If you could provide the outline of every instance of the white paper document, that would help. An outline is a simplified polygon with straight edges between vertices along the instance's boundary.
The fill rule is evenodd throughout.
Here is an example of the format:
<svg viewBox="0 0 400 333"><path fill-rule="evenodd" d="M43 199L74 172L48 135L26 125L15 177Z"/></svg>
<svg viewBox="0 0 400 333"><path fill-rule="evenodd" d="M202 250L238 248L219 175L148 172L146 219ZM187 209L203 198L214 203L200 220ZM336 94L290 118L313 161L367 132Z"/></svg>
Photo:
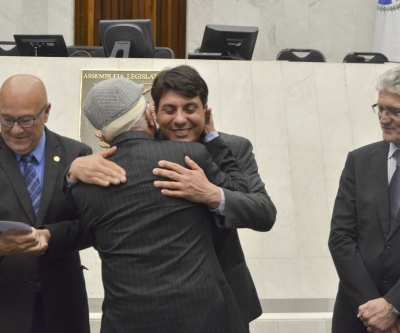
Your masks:
<svg viewBox="0 0 400 333"><path fill-rule="evenodd" d="M0 232L5 232L11 229L14 229L24 231L31 231L31 227L27 224L21 222L5 221L1 221L0 219Z"/></svg>

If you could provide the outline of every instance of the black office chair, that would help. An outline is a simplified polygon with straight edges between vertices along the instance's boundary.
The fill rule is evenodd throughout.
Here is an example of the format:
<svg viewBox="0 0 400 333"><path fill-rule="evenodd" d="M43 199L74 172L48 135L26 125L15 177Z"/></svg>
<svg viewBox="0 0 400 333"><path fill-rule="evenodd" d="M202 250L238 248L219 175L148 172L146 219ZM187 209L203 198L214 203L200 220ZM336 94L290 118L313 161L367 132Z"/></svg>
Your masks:
<svg viewBox="0 0 400 333"><path fill-rule="evenodd" d="M170 59L174 59L174 54L173 50L167 47L155 47L155 58L161 58Z"/></svg>
<svg viewBox="0 0 400 333"><path fill-rule="evenodd" d="M104 50L102 46L79 46L73 45L75 46L68 46L68 50L70 57L104 57Z"/></svg>
<svg viewBox="0 0 400 333"><path fill-rule="evenodd" d="M101 47L101 48L93 50L91 53L91 57L99 57L104 58L105 56L103 47Z"/></svg>
<svg viewBox="0 0 400 333"><path fill-rule="evenodd" d="M343 63L384 63L389 61L387 57L383 54L379 53L367 52L351 52L346 55L343 60Z"/></svg>
<svg viewBox="0 0 400 333"><path fill-rule="evenodd" d="M276 60L283 60L301 62L326 62L326 60L324 54L318 50L310 49L299 49L287 48L289 49L284 49L279 52L276 58ZM304 54L304 56L299 56L295 54L297 53Z"/></svg>
<svg viewBox="0 0 400 333"><path fill-rule="evenodd" d="M20 54L15 42L16 41L0 41L0 45L13 45L15 46L10 49L2 49L4 48L0 47L0 56L19 56Z"/></svg>

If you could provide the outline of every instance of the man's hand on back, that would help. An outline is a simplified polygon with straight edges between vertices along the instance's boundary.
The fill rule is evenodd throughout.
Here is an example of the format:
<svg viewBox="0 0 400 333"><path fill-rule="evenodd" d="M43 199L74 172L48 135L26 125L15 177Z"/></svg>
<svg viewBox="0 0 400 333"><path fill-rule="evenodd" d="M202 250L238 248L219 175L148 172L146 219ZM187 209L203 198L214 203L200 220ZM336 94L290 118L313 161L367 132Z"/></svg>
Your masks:
<svg viewBox="0 0 400 333"><path fill-rule="evenodd" d="M105 187L109 186L110 184L117 185L126 182L126 171L115 163L108 160L106 158L113 155L117 151L117 147L113 145L110 149L90 155L78 157L72 163L68 172L68 180L75 181L79 180L85 183L93 184Z"/></svg>
<svg viewBox="0 0 400 333"><path fill-rule="evenodd" d="M153 174L171 180L169 181L155 181L154 186L162 189L161 192L163 195L182 198L193 202L206 204L212 209L218 208L221 200L221 195L219 187L209 182L203 170L192 160L186 156L185 161L190 168L190 170L178 164L167 161L160 161L158 165L162 168L156 168L153 170Z"/></svg>

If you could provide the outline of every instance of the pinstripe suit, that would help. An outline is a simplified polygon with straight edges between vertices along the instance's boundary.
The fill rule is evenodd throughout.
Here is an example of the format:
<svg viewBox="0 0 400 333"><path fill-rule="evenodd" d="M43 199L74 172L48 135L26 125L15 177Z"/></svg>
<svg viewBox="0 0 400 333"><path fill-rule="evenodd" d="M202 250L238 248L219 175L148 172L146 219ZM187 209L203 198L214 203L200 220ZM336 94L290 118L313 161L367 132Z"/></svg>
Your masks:
<svg viewBox="0 0 400 333"><path fill-rule="evenodd" d="M111 144L118 146L118 151L111 159L127 171L127 183L116 187L104 188L82 183L73 188L72 193L83 214L83 222L102 260L102 270L105 295L103 306L102 333L123 332L147 332L233 333L246 331L232 293L219 265L213 247L210 223L214 217L204 205L195 204L182 199L165 197L152 185L156 178L151 171L162 158L184 165L184 156L188 155L199 164L210 180L218 185L236 190L245 190L246 186L238 171L233 158L227 168L231 178L219 172L218 168L212 163L205 147L196 143L157 141L145 132L130 131L117 136Z"/></svg>

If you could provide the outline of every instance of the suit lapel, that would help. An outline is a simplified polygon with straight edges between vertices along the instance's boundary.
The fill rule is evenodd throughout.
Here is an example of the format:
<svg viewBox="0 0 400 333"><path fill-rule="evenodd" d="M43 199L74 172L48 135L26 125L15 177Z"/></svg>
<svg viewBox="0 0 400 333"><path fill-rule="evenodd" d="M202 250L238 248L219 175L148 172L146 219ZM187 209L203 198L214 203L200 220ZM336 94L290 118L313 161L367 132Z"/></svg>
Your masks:
<svg viewBox="0 0 400 333"><path fill-rule="evenodd" d="M33 209L31 200L27 188L27 186L19 168L14 152L5 144L2 138L0 140L0 164L5 174L9 179L10 183L13 187L16 195L21 205L29 218L31 226L35 226L35 217Z"/></svg>
<svg viewBox="0 0 400 333"><path fill-rule="evenodd" d="M387 160L388 154L389 144L385 144L383 148L375 151L372 157L372 165L371 172L369 176L373 183L373 189L378 212L380 219L381 224L385 235L387 239L392 232L393 228L389 232L389 202L388 179L388 173Z"/></svg>
<svg viewBox="0 0 400 333"><path fill-rule="evenodd" d="M390 230L389 234L387 238L389 239L394 233L398 228L400 225L400 208L399 211L397 213L395 220L394 220Z"/></svg>
<svg viewBox="0 0 400 333"><path fill-rule="evenodd" d="M59 169L60 161L62 157L62 152L60 147L58 141L52 133L46 129L46 139L45 160L44 175L42 187L42 192L40 205L38 215L36 221L36 227L40 227L43 223L45 217L52 198L58 177L57 177Z"/></svg>

